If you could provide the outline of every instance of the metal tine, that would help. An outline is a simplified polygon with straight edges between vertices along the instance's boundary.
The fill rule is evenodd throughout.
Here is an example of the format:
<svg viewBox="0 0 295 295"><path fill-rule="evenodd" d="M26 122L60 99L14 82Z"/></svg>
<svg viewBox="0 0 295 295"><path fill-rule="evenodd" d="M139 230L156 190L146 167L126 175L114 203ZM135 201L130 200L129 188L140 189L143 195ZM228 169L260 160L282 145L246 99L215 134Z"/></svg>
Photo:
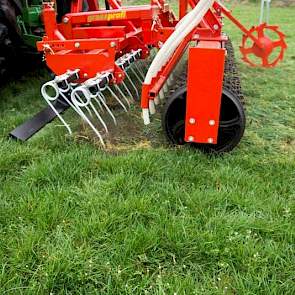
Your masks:
<svg viewBox="0 0 295 295"><path fill-rule="evenodd" d="M93 100L97 103L102 112L104 112L104 110L101 104L100 100L97 99L97 94L100 90L99 82L100 83L103 77L108 77L109 74L110 73L107 73L103 75L101 74L97 74L96 77L95 77L84 82L84 85L81 86L86 89L85 91L81 91L85 97L91 96L90 97L88 105L89 104L90 105L96 116L101 123L107 133L109 132L106 124L96 109L92 101ZM107 78L105 83L109 82L108 78Z"/></svg>
<svg viewBox="0 0 295 295"><path fill-rule="evenodd" d="M107 102L106 98L103 94L103 92L105 89L102 90L102 88L99 93L99 94L101 98L101 100L103 100L106 105L106 100Z"/></svg>
<svg viewBox="0 0 295 295"><path fill-rule="evenodd" d="M67 94L71 92L73 89L73 88L70 83L69 84L66 78L62 80L61 81L60 76L56 76L58 77L55 77L54 82L58 88L59 92L59 93L66 102L75 110L76 110L74 104L70 101L72 100L68 99ZM63 87L58 84L60 84L64 83L66 87L66 88Z"/></svg>
<svg viewBox="0 0 295 295"><path fill-rule="evenodd" d="M53 102L58 99L59 95L59 90L57 85L55 81L54 80L52 81L47 82L41 86L41 93L43 97L46 101L47 103L54 112L65 127L70 135L72 134L72 131L70 127L58 112L55 108L52 103ZM52 97L49 93L48 95L48 88L50 88L54 89L55 93Z"/></svg>
<svg viewBox="0 0 295 295"><path fill-rule="evenodd" d="M117 123L116 119L114 115L110 109L107 105L106 102L106 100L102 92L98 92L97 96L98 100L99 98L102 104L105 108L113 120L115 125L117 125Z"/></svg>
<svg viewBox="0 0 295 295"><path fill-rule="evenodd" d="M100 133L93 124L90 120L85 114L82 109L90 104L93 108L94 111L97 115L97 112L91 103L91 94L85 86L84 84L83 86L76 87L71 94L71 98L73 102L78 110L80 115L83 119L83 120L87 122L88 124L98 137L103 147L105 147L105 144L102 137ZM87 101L77 100L77 98L76 93L80 92L79 91L83 93L83 95L86 100ZM99 114L98 113L98 118L100 118ZM103 127L106 127L105 123L103 122L105 126Z"/></svg>
<svg viewBox="0 0 295 295"><path fill-rule="evenodd" d="M113 74L111 73L107 73L103 74L98 74L97 78L98 77L99 78L96 85L101 92L107 89L110 93L117 101L122 107L126 113L127 111L127 109L123 102L120 99L112 89L109 84L110 80L114 79L113 78ZM104 79L106 81L104 85L102 86L100 86L100 81L101 83ZM120 88L119 90L120 94L122 95L125 100L125 97ZM104 95L103 94L102 99L104 99L105 105L106 103L106 99ZM129 107L130 105L130 104L126 97L126 100L128 104ZM117 90L117 84L114 84L114 86Z"/></svg>
<svg viewBox="0 0 295 295"><path fill-rule="evenodd" d="M41 87L41 93L43 97L62 123L66 128L68 130L69 134L72 134L72 131L68 123L66 123L66 122L53 105L52 102L58 99L59 95L60 96L76 111L77 111L75 107L71 101L67 96L73 89L72 85L68 82L68 78L70 80L77 80L79 77L78 72L79 74L79 70L74 70L76 71L68 71L64 74L62 75L56 76L53 80L46 83ZM55 93L52 97L48 92L48 88L52 88L55 92Z"/></svg>
<svg viewBox="0 0 295 295"><path fill-rule="evenodd" d="M141 59L137 61L137 64L139 68L140 68L144 78L145 78L146 72L147 74L148 67L146 66L147 62L145 59Z"/></svg>
<svg viewBox="0 0 295 295"><path fill-rule="evenodd" d="M89 103L93 110L95 114L101 123L107 133L109 132L106 124L100 115L97 111L95 107L94 106L90 100L90 103Z"/></svg>
<svg viewBox="0 0 295 295"><path fill-rule="evenodd" d="M97 104L102 112L104 113L104 106L108 112L109 114L110 109L108 108L106 104L106 100L104 96L103 97L99 97L99 93L104 90L105 90L105 86L102 90L100 84L103 78L106 78L106 83L110 82L109 81L108 76L109 75L108 73L102 74L98 73L96 76L96 77L89 79L88 80L84 82L84 84L88 89L91 95L91 97ZM87 107L86 105L85 108Z"/></svg>
<svg viewBox="0 0 295 295"><path fill-rule="evenodd" d="M141 84L143 81L138 75L134 69L132 65L130 68L131 71L138 80Z"/></svg>
<svg viewBox="0 0 295 295"><path fill-rule="evenodd" d="M126 102L129 108L131 107L130 103L128 99L125 95L124 93L117 84L114 84L115 89L117 90L124 99Z"/></svg>
<svg viewBox="0 0 295 295"><path fill-rule="evenodd" d="M107 133L108 133L108 130L107 126L102 118L91 101L93 97L94 99L94 95L92 95L87 86L84 84L74 90L77 90L76 93L81 92L86 99L87 104L86 102L87 107L89 105L95 114L98 119L101 123Z"/></svg>
<svg viewBox="0 0 295 295"><path fill-rule="evenodd" d="M134 90L136 94L137 98L138 100L139 98L139 92L137 88L128 74L126 70L125 72L125 75L130 84Z"/></svg>
<svg viewBox="0 0 295 295"><path fill-rule="evenodd" d="M145 76L145 75L142 70L139 66L139 60L135 62L134 61L134 66L138 72L140 76L142 81L144 80Z"/></svg>
<svg viewBox="0 0 295 295"><path fill-rule="evenodd" d="M139 63L143 69L144 74L146 74L147 73L151 63L152 63L153 60L156 54L156 50L155 49L151 49L153 50L150 50L150 56L149 54L148 58L140 60Z"/></svg>
<svg viewBox="0 0 295 295"><path fill-rule="evenodd" d="M110 79L111 76L112 78L112 74L108 73L103 73L105 74L98 74L95 81L95 84L97 88L96 99L98 99L105 108L113 120L115 125L117 125L117 122L115 117L110 108L108 107L106 102L107 102L106 98L103 93L103 91L105 91ZM103 85L99 84L105 80L105 84Z"/></svg>
<svg viewBox="0 0 295 295"><path fill-rule="evenodd" d="M91 95L91 98L94 99L94 100L97 104L102 112L103 113L104 113L104 109L102 105L100 100L99 100L97 95Z"/></svg>
<svg viewBox="0 0 295 295"><path fill-rule="evenodd" d="M65 90L63 87L59 87L58 85L60 92L60 94L71 107L77 112L77 110L72 102L67 98L66 94L72 92L74 88L79 84L70 82L68 82L68 79L71 77L76 77L72 79L75 80L76 80L80 77L78 76L79 70L72 71L68 70L65 74L55 77L55 82L56 80L57 85L60 84L65 83L65 84L67 88ZM92 116L92 113L88 107L86 107L87 110L90 116ZM78 95L77 97L79 99L80 99Z"/></svg>
<svg viewBox="0 0 295 295"><path fill-rule="evenodd" d="M124 81L122 81L122 83L120 84L122 84L124 89L125 89L129 96L133 103L134 101L134 99L132 94Z"/></svg>
<svg viewBox="0 0 295 295"><path fill-rule="evenodd" d="M139 99L139 92L136 86L132 80L128 72L130 70L139 81L141 84L143 81L132 67L131 65L137 60L139 60L141 55L141 49L137 49L139 50L133 51L124 55L117 60L116 63L122 70L124 70L128 83L135 92L137 99ZM127 91L130 96L131 92L128 88L127 85L123 85L123 86Z"/></svg>
<svg viewBox="0 0 295 295"><path fill-rule="evenodd" d="M118 102L122 107L126 113L127 112L128 112L127 108L126 107L121 101L119 98L111 88L112 87L108 86L106 88L110 93Z"/></svg>
<svg viewBox="0 0 295 295"><path fill-rule="evenodd" d="M94 115L92 113L88 106L85 106L85 108L91 117ZM82 100L77 93L76 95L75 93L76 99L77 99L81 101L82 103Z"/></svg>
<svg viewBox="0 0 295 295"><path fill-rule="evenodd" d="M122 58L125 62L126 63L127 61L127 65L126 70L128 70L130 69L133 74L138 80L141 84L143 81L141 77L139 77L138 73L134 70L133 66L136 60L136 58L137 52L131 52L133 53L126 54L126 56Z"/></svg>
<svg viewBox="0 0 295 295"><path fill-rule="evenodd" d="M109 84L110 80L114 79L113 78L113 74L108 72L107 73L101 74L96 74L98 75L94 78L87 81L86 81L89 88L90 86L90 88L94 86L96 87L96 92L100 91L100 93L105 90L107 89L111 94L119 103L126 112L127 112L127 108L116 94L111 88ZM121 89L118 89L118 87L115 83L114 86L127 102L128 106L130 106L130 104L128 100L125 96ZM106 107L106 99L104 95L102 95L100 100L104 100L104 104ZM109 108L108 109L109 114L111 112Z"/></svg>
<svg viewBox="0 0 295 295"><path fill-rule="evenodd" d="M178 63L165 83L158 94L159 95L155 97L154 100L155 105L157 105L162 101L165 99L165 94L173 84L176 77L180 77L178 76L183 72L183 68L185 65L185 59L183 56ZM153 108L152 106L152 110L153 112Z"/></svg>
<svg viewBox="0 0 295 295"><path fill-rule="evenodd" d="M150 56L147 58L139 61L144 73L146 74L149 68L149 66L151 63L151 61Z"/></svg>
<svg viewBox="0 0 295 295"><path fill-rule="evenodd" d="M138 64L138 61L134 63L134 67L135 69L138 73L140 77L142 82L144 81L145 77L144 73L143 73Z"/></svg>
<svg viewBox="0 0 295 295"><path fill-rule="evenodd" d="M183 68L185 67L186 61L186 57L184 56L183 55L172 72L162 87L158 95L159 100L162 101L165 99L165 95L168 91L169 92L171 86L173 86L175 80L183 74ZM155 104L157 104L157 100L155 98Z"/></svg>

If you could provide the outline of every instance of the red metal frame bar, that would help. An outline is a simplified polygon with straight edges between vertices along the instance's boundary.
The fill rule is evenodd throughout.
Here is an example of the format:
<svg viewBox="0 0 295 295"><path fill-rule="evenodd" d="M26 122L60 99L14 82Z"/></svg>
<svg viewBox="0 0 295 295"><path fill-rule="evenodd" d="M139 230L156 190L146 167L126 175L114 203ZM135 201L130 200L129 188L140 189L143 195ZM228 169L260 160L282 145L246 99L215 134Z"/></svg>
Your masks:
<svg viewBox="0 0 295 295"><path fill-rule="evenodd" d="M225 6L218 2L214 2L214 7L215 9L220 11L221 12L237 26L244 34L248 35L251 40L259 47L261 47L260 41L254 36L256 35L251 34L249 30L240 22L232 15L231 11L226 8Z"/></svg>
<svg viewBox="0 0 295 295"><path fill-rule="evenodd" d="M94 23L96 24L100 22L122 20L134 20L138 19L142 20L147 19L151 20L155 14L159 14L159 7L155 5L152 6L148 5L143 5L139 6L128 6L120 8L109 10L105 10L85 12L74 13L66 14L65 16L68 20L66 24L69 25L93 24Z"/></svg>

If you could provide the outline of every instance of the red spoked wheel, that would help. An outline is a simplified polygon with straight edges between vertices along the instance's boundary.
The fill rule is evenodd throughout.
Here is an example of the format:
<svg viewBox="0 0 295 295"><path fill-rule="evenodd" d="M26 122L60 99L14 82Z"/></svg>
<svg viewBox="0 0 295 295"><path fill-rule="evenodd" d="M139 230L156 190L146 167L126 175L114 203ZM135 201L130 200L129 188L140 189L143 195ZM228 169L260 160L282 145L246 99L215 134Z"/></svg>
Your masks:
<svg viewBox="0 0 295 295"><path fill-rule="evenodd" d="M242 41L242 45L240 46L240 50L242 54L242 59L247 63L255 67L267 67L267 68L276 66L278 62L282 60L284 56L284 53L287 47L285 40L285 35L278 30L278 26L268 25L264 23L260 25L249 30L249 33L244 35ZM256 43L251 37L252 36L257 39Z"/></svg>

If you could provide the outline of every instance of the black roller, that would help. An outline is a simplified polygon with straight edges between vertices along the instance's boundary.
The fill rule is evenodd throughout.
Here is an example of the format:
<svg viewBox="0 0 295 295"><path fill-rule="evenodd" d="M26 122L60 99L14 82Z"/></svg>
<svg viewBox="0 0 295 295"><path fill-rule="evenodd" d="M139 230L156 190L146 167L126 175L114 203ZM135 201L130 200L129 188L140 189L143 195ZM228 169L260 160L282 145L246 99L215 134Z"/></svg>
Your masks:
<svg viewBox="0 0 295 295"><path fill-rule="evenodd" d="M200 144L192 143L190 145L205 152L214 153L220 153L229 152L238 145L244 133L246 120L243 106L238 96L233 94L228 89L223 89L222 95L220 119L217 144ZM186 97L187 90L185 85L184 85L172 94L166 104L163 112L162 123L165 134L170 142L175 145L181 145L188 144L184 141L185 127Z"/></svg>
<svg viewBox="0 0 295 295"><path fill-rule="evenodd" d="M169 142L175 145L181 145L188 144L205 152L214 153L220 153L229 152L238 145L244 133L246 120L243 105L244 101L244 97L242 93L238 71L234 55L234 50L231 41L229 40L224 44L227 51L224 74L221 107L220 120L217 144L204 144L188 143L184 142L185 128L186 99L187 89L186 85L187 81L187 67L184 66L183 70L174 82L164 109L162 119L162 125Z"/></svg>

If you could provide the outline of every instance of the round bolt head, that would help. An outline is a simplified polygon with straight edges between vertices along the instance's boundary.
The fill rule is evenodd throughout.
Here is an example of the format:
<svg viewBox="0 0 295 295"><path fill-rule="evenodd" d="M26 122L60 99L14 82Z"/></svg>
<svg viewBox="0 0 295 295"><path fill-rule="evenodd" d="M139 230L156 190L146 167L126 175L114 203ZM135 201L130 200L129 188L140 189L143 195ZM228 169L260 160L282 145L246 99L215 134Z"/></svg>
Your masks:
<svg viewBox="0 0 295 295"><path fill-rule="evenodd" d="M87 72L86 74L85 72L83 76L85 77L83 78L85 78L89 77L88 76Z"/></svg>
<svg viewBox="0 0 295 295"><path fill-rule="evenodd" d="M194 141L194 137L193 136L189 136L188 139L189 142L193 142Z"/></svg>
<svg viewBox="0 0 295 295"><path fill-rule="evenodd" d="M213 27L214 30L218 30L219 28L219 27L216 23Z"/></svg>
<svg viewBox="0 0 295 295"><path fill-rule="evenodd" d="M80 43L78 42L77 42L74 44L75 48L79 48L80 47Z"/></svg>
<svg viewBox="0 0 295 295"><path fill-rule="evenodd" d="M189 123L193 125L193 124L197 123L196 122L195 118L190 118L189 121Z"/></svg>
<svg viewBox="0 0 295 295"><path fill-rule="evenodd" d="M215 124L215 120L209 120L209 124L210 126L214 126Z"/></svg>
<svg viewBox="0 0 295 295"><path fill-rule="evenodd" d="M208 143L212 144L214 140L212 139L214 138L208 138Z"/></svg>
<svg viewBox="0 0 295 295"><path fill-rule="evenodd" d="M63 19L63 23L67 24L69 22L69 18L68 17L64 17Z"/></svg>
<svg viewBox="0 0 295 295"><path fill-rule="evenodd" d="M112 41L111 43L110 41L110 47L114 48L116 45L116 43Z"/></svg>

